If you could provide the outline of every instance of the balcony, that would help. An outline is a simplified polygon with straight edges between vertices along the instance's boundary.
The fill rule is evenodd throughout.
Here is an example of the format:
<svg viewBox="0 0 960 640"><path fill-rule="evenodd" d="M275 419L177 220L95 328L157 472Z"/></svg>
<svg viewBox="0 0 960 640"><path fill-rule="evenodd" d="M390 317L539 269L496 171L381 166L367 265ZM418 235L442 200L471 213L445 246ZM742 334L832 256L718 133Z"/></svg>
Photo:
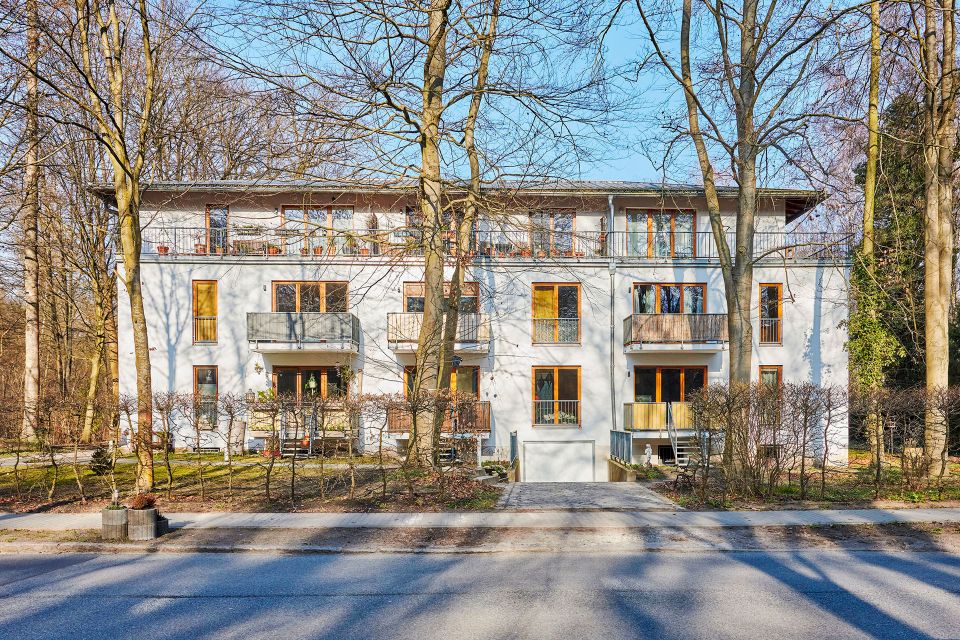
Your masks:
<svg viewBox="0 0 960 640"><path fill-rule="evenodd" d="M532 322L532 343L537 344L580 344L580 318L534 318Z"/></svg>
<svg viewBox="0 0 960 640"><path fill-rule="evenodd" d="M445 411L445 417L441 429L441 433L450 434L488 434L491 429L491 416L490 401L477 401L469 402L458 402L457 409L452 417L450 411ZM410 408L402 406L395 406L387 408L387 430L391 433L410 433L413 425L413 414ZM426 420L426 415L422 415L418 420ZM422 423L418 422L418 427L423 427Z"/></svg>
<svg viewBox="0 0 960 640"><path fill-rule="evenodd" d="M760 318L760 333L759 340L760 344L773 345L777 345L782 343L782 334L781 329L782 323L780 318Z"/></svg>
<svg viewBox="0 0 960 640"><path fill-rule="evenodd" d="M580 426L580 400L533 400L533 426Z"/></svg>
<svg viewBox="0 0 960 640"><path fill-rule="evenodd" d="M329 257L363 258L370 256L382 256L388 259L423 256L419 230L404 228L364 231L295 228L252 224L210 229L198 227L149 226L142 231L143 255L166 257L291 257L314 259ZM612 259L622 262L666 262L677 260L717 263L719 252L712 231L660 233L641 231L538 231L520 227L478 230L466 250L473 261L509 260L594 261ZM832 261L843 264L849 263L852 237L847 234L791 232L757 232L754 237L754 259L760 261ZM457 248L451 237L444 237L441 250L453 258ZM735 237L731 232L727 237L728 246L734 247Z"/></svg>
<svg viewBox="0 0 960 640"><path fill-rule="evenodd" d="M718 352L726 349L728 340L727 314L633 314L623 320L624 353L653 352L683 352L687 351L708 352Z"/></svg>
<svg viewBox="0 0 960 640"><path fill-rule="evenodd" d="M247 336L252 350L264 353L281 353L300 350L315 352L344 352L355 353L359 352L360 332L360 320L352 313L308 313L274 312L270 313L252 312L247 314Z"/></svg>
<svg viewBox="0 0 960 640"><path fill-rule="evenodd" d="M693 433L694 425L692 411L688 402L635 402L623 404L623 430L633 432L642 432L637 434L649 438L668 438L670 430Z"/></svg>
<svg viewBox="0 0 960 640"><path fill-rule="evenodd" d="M460 313L458 317L458 323L456 340L454 346L455 352L472 353L487 353L490 347L491 335L489 316L485 314L466 314ZM416 351L423 320L423 313L387 313L388 327L388 345L390 349L399 352L412 352Z"/></svg>

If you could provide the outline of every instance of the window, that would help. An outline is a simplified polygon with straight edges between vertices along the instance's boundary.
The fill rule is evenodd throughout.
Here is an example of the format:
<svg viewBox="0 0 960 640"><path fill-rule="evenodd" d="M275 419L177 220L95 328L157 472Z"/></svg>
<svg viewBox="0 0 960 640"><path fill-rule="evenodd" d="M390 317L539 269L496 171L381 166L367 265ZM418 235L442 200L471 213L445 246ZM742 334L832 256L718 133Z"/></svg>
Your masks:
<svg viewBox="0 0 960 640"><path fill-rule="evenodd" d="M273 312L302 313L343 313L347 311L348 305L348 282L330 282L288 281L288 282L273 282Z"/></svg>
<svg viewBox="0 0 960 640"><path fill-rule="evenodd" d="M533 314L532 343L537 344L563 344L578 343L580 339L580 328L579 309L580 303L579 284L559 284L533 283Z"/></svg>
<svg viewBox="0 0 960 640"><path fill-rule="evenodd" d="M782 340L782 284L760 284L760 344L780 344Z"/></svg>
<svg viewBox="0 0 960 640"><path fill-rule="evenodd" d="M197 420L206 428L216 428L217 422L218 380L218 367L213 365L194 366L194 409Z"/></svg>
<svg viewBox="0 0 960 640"><path fill-rule="evenodd" d="M533 420L535 425L580 425L580 366L565 366L563 367L534 367L533 372Z"/></svg>
<svg viewBox="0 0 960 640"><path fill-rule="evenodd" d="M530 217L531 229L531 238L534 255L539 256L556 256L563 255L572 256L574 248L575 213L571 211L546 211L532 213Z"/></svg>
<svg viewBox="0 0 960 640"><path fill-rule="evenodd" d="M695 212L627 209L627 247L628 255L659 258L666 257L696 257L696 223Z"/></svg>
<svg viewBox="0 0 960 640"><path fill-rule="evenodd" d="M479 399L480 370L478 366L460 366L451 370L450 390L453 392L471 396ZM404 368L404 391L405 397L411 395L416 375L416 367L409 366Z"/></svg>
<svg viewBox="0 0 960 640"><path fill-rule="evenodd" d="M222 254L226 252L229 214L229 207L221 205L207 205L206 210L206 252L212 254Z"/></svg>
<svg viewBox="0 0 960 640"><path fill-rule="evenodd" d="M424 313L424 282L406 282L404 286L404 310L408 313ZM460 314L478 314L480 309L479 300L479 284L475 282L465 282L462 287L458 307ZM444 283L445 308L449 308L449 301L450 283Z"/></svg>
<svg viewBox="0 0 960 640"><path fill-rule="evenodd" d="M634 313L641 314L701 314L705 313L706 297L706 284L635 284L633 305Z"/></svg>
<svg viewBox="0 0 960 640"><path fill-rule="evenodd" d="M761 424L765 426L776 425L780 423L781 407L782 365L764 365L759 367L760 392L758 401Z"/></svg>
<svg viewBox="0 0 960 640"><path fill-rule="evenodd" d="M274 391L278 397L294 399L298 402L307 401L313 398L339 398L346 397L348 393L347 384L342 371L339 367L275 367L272 374Z"/></svg>
<svg viewBox="0 0 960 640"><path fill-rule="evenodd" d="M217 321L218 309L217 280L200 280L192 282L193 290L193 342L197 344L217 342Z"/></svg>
<svg viewBox="0 0 960 640"><path fill-rule="evenodd" d="M282 224L286 229L294 231L303 238L302 254L321 255L325 253L334 254L350 254L356 251L356 239L352 236L354 212L353 207L335 206L331 205L318 207L304 206L282 206Z"/></svg>
<svg viewBox="0 0 960 640"><path fill-rule="evenodd" d="M759 376L760 382L764 387L779 388L782 384L782 366L778 365L765 365L759 367Z"/></svg>
<svg viewBox="0 0 960 640"><path fill-rule="evenodd" d="M707 367L634 367L634 390L633 423L635 428L665 429L668 419L674 427L682 429L694 428L691 412L687 403L694 394L706 386Z"/></svg>

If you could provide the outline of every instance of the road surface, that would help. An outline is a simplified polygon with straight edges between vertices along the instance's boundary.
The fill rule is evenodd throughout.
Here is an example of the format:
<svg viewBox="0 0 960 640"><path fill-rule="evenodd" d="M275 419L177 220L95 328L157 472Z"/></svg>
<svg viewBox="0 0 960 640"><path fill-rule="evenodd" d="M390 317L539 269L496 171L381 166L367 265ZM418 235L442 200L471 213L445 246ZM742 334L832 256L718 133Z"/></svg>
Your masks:
<svg viewBox="0 0 960 640"><path fill-rule="evenodd" d="M619 554L301 555L200 554L104 555L0 555L0 638L192 638L478 639L505 638L748 638L784 640L794 638L960 638L960 556L939 553L806 551L737 553L628 553Z"/></svg>

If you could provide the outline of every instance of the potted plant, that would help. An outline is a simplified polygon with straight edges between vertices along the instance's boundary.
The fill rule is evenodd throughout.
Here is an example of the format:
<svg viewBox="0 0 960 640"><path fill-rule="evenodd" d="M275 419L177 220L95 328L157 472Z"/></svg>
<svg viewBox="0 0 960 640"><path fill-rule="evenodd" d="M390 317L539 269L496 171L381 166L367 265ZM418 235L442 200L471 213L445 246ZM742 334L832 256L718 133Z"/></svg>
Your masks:
<svg viewBox="0 0 960 640"><path fill-rule="evenodd" d="M114 490L112 503L101 511L102 519L101 538L104 540L126 540L128 533L128 509L119 503L119 491Z"/></svg>
<svg viewBox="0 0 960 640"><path fill-rule="evenodd" d="M539 258L545 258L546 256L545 251L541 249L539 251L538 249L537 256Z"/></svg>
<svg viewBox="0 0 960 640"><path fill-rule="evenodd" d="M156 497L151 494L142 493L136 495L131 501L128 513L128 539L133 540L151 540L157 537L158 510L156 508Z"/></svg>
<svg viewBox="0 0 960 640"><path fill-rule="evenodd" d="M360 248L359 252L361 256L366 257L370 255L370 250L368 246L365 246Z"/></svg>
<svg viewBox="0 0 960 640"><path fill-rule="evenodd" d="M159 245L158 243L157 250L159 255L167 255L169 252L169 246L164 243L160 243Z"/></svg>
<svg viewBox="0 0 960 640"><path fill-rule="evenodd" d="M532 256L532 252L530 248L526 246L524 246L521 251L522 258L523 257L530 257Z"/></svg>
<svg viewBox="0 0 960 640"><path fill-rule="evenodd" d="M281 251L280 247L272 244L268 246L268 254L271 255L280 255Z"/></svg>
<svg viewBox="0 0 960 640"><path fill-rule="evenodd" d="M309 255L309 249L306 247L302 247L300 250L300 254L305 257Z"/></svg>
<svg viewBox="0 0 960 640"><path fill-rule="evenodd" d="M312 247L312 251L314 256L322 256L324 252L324 247L319 244Z"/></svg>
<svg viewBox="0 0 960 640"><path fill-rule="evenodd" d="M328 247L327 250L327 254L331 256L337 255L336 254L336 245L331 243Z"/></svg>
<svg viewBox="0 0 960 640"><path fill-rule="evenodd" d="M207 248L205 243L196 242L195 245L195 253L198 255L205 255L207 252Z"/></svg>

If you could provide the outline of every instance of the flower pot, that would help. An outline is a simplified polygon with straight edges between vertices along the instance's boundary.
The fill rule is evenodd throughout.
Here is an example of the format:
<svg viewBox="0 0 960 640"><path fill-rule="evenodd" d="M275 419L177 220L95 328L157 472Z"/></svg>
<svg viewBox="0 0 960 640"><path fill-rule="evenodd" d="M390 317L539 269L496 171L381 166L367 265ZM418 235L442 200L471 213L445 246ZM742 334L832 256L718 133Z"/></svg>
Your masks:
<svg viewBox="0 0 960 640"><path fill-rule="evenodd" d="M314 246L312 250L314 255L317 256L322 256L324 251L324 247L322 246Z"/></svg>
<svg viewBox="0 0 960 640"><path fill-rule="evenodd" d="M160 537L166 534L170 531L169 519L163 516L158 514L157 518L156 527L156 536Z"/></svg>
<svg viewBox="0 0 960 640"><path fill-rule="evenodd" d="M101 538L104 540L123 540L127 539L128 531L128 509L124 508L116 509L106 508L101 511L102 519Z"/></svg>
<svg viewBox="0 0 960 640"><path fill-rule="evenodd" d="M157 251L159 255L166 255L168 254L170 249L167 245L161 245L163 244L157 246Z"/></svg>
<svg viewBox="0 0 960 640"><path fill-rule="evenodd" d="M328 249L327 253L331 256L336 255L336 246L332 245L328 247Z"/></svg>
<svg viewBox="0 0 960 640"><path fill-rule="evenodd" d="M369 256L370 254L370 249L368 248L361 248L360 251L360 255L363 256Z"/></svg>
<svg viewBox="0 0 960 640"><path fill-rule="evenodd" d="M268 254L271 255L280 255L280 248L276 246L271 246L269 247L268 248Z"/></svg>
<svg viewBox="0 0 960 640"><path fill-rule="evenodd" d="M151 540L156 538L157 520L158 513L156 508L149 509L128 509L128 524L127 528L129 540Z"/></svg>
<svg viewBox="0 0 960 640"><path fill-rule="evenodd" d="M303 256L308 256L309 254L309 250L306 248L301 248L300 250L300 254Z"/></svg>
<svg viewBox="0 0 960 640"><path fill-rule="evenodd" d="M537 253L537 257L540 258L545 258L546 256L545 252L543 250L539 250Z"/></svg>
<svg viewBox="0 0 960 640"><path fill-rule="evenodd" d="M207 249L206 245L201 243L197 243L196 245L195 243L195 253L199 255L203 255L207 253Z"/></svg>
<svg viewBox="0 0 960 640"><path fill-rule="evenodd" d="M521 253L522 257L530 257L532 256L532 252L528 249L524 249Z"/></svg>

